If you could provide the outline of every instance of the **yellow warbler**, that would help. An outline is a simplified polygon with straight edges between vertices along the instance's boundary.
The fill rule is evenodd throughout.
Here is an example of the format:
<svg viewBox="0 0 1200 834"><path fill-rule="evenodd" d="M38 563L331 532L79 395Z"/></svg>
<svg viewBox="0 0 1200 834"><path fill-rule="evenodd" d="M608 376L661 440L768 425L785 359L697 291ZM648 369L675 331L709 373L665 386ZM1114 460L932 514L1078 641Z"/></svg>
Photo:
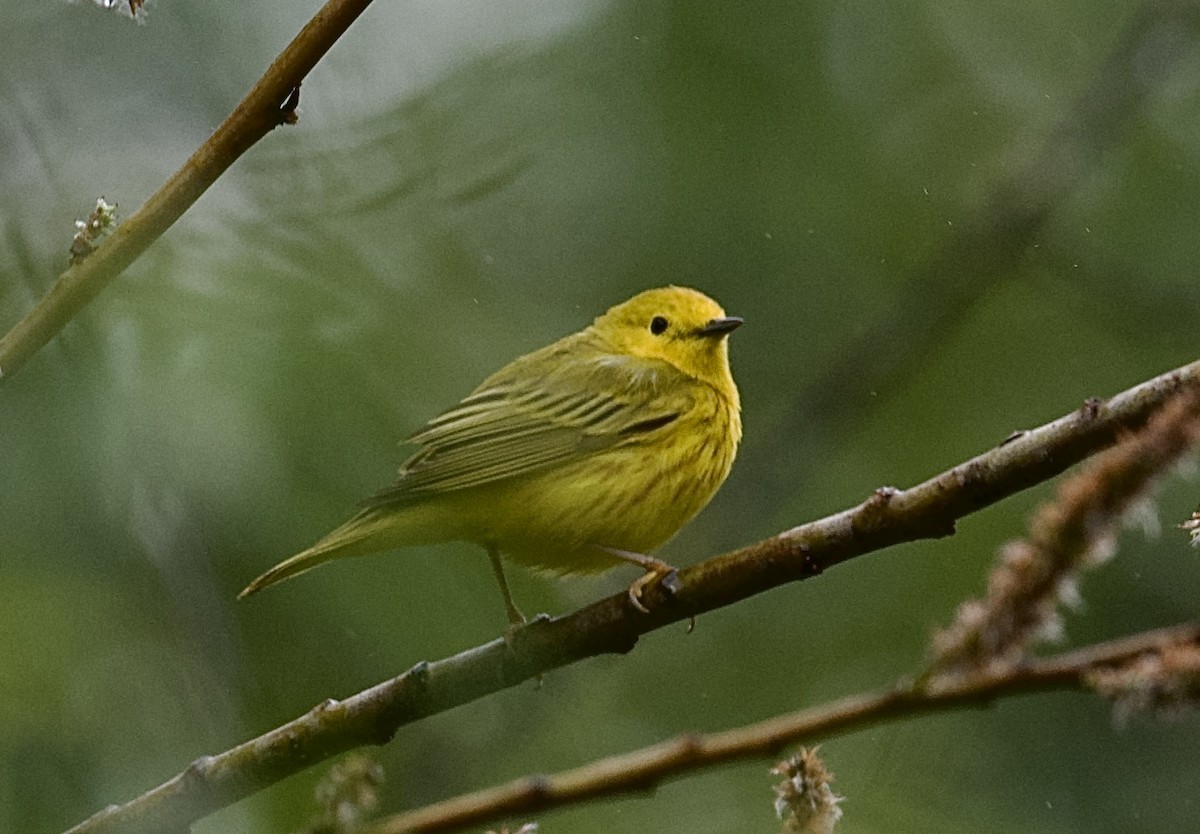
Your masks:
<svg viewBox="0 0 1200 834"><path fill-rule="evenodd" d="M271 568L240 593L243 597L330 560L396 548L458 540L479 544L489 552L512 623L523 621L507 590L499 554L518 563L557 574L601 572L629 560L647 572L630 586L630 600L642 611L641 592L647 584L671 573L671 566L644 554L663 544L708 503L730 471L741 433L739 396L729 368L726 336L743 322L698 291L674 286L645 291L603 313L587 328L515 360L483 381L470 395L408 438L419 450L402 465L396 483L368 500L358 514L304 551Z"/></svg>

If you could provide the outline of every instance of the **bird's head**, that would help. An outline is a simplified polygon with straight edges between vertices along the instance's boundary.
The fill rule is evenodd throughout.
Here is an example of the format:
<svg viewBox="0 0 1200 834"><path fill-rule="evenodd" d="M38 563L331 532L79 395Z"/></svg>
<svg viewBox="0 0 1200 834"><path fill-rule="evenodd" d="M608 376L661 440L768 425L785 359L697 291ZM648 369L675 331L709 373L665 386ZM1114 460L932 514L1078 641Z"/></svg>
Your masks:
<svg viewBox="0 0 1200 834"><path fill-rule="evenodd" d="M732 384L728 362L727 335L743 323L741 318L727 316L721 306L699 291L682 287L670 286L645 291L610 309L594 321L593 328L616 352L665 361L691 376L723 388Z"/></svg>

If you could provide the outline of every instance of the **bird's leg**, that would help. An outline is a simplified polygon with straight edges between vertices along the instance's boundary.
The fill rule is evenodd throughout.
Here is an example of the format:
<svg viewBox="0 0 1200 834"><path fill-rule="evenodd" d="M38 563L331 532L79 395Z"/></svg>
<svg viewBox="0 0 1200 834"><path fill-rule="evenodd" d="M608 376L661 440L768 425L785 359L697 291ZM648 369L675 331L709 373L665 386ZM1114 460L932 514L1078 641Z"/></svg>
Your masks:
<svg viewBox="0 0 1200 834"><path fill-rule="evenodd" d="M514 603L505 576L499 551L493 546L488 545L487 549L496 579L504 598L509 624L505 631L504 638L506 644L511 652L514 648L514 638L516 631L527 623L527 619ZM535 676L535 688L540 689L543 681L543 676L539 674ZM539 619L546 615L538 615Z"/></svg>
<svg viewBox="0 0 1200 834"><path fill-rule="evenodd" d="M510 631L526 623L526 618L513 601L504 572L499 551L493 546L489 545L487 549L495 577L503 595L508 619L510 624Z"/></svg>
<svg viewBox="0 0 1200 834"><path fill-rule="evenodd" d="M633 606L644 613L649 613L649 609L641 601L643 590L655 582L661 580L663 589L672 594L679 588L676 569L671 565L657 558L643 554L599 545L601 550L623 560L630 562L642 568L646 572L629 586L628 596Z"/></svg>

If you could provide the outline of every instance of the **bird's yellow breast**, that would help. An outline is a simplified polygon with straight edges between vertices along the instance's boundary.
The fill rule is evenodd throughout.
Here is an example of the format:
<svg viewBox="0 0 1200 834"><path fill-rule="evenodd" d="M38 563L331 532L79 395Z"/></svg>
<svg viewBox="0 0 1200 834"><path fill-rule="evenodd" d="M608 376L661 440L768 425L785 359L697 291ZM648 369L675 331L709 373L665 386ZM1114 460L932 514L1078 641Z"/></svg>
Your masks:
<svg viewBox="0 0 1200 834"><path fill-rule="evenodd" d="M495 546L515 562L559 574L599 572L621 562L600 548L649 553L666 542L709 502L730 471L742 431L737 403L708 385L698 385L694 407L669 424L598 453L537 474L459 496L453 511L461 524L460 537L487 546Z"/></svg>

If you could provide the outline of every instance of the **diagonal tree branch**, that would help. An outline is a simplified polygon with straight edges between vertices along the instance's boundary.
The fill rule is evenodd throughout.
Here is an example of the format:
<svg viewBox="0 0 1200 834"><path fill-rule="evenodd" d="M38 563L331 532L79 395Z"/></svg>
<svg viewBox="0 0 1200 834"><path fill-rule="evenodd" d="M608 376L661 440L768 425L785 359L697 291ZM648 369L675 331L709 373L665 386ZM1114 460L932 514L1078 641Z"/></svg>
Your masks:
<svg viewBox="0 0 1200 834"><path fill-rule="evenodd" d="M540 617L514 634L509 642L499 639L437 662L417 664L412 670L340 701L329 699L301 717L223 753L195 760L187 770L126 804L105 809L71 830L70 834L177 829L335 754L363 745L387 743L399 727L590 656L631 651L640 635L700 613L727 606L779 585L812 577L829 567L897 543L951 535L958 519L1050 478L1114 442L1120 433L1141 427L1160 406L1183 388L1200 385L1200 360L1126 390L1106 402L1092 398L1075 411L1037 429L1016 433L998 446L905 491L883 487L858 506L679 571L679 589L669 596L659 585L647 590L648 615L634 609L624 592L559 618Z"/></svg>
<svg viewBox="0 0 1200 834"><path fill-rule="evenodd" d="M937 675L919 689L903 682L881 691L853 696L718 733L685 735L634 751L609 757L557 774L529 776L392 816L367 827L362 834L428 834L457 831L469 826L516 817L525 817L553 808L652 789L675 776L731 762L777 755L786 745L808 744L914 715L989 706L995 699L1038 691L1087 689L1092 673L1125 665L1165 647L1188 647L1200 651L1200 622L1140 633L1046 658L966 675Z"/></svg>
<svg viewBox="0 0 1200 834"><path fill-rule="evenodd" d="M322 9L307 23L220 126L170 179L88 256L65 270L38 304L0 340L0 381L13 374L156 240L248 149L280 124L293 122L302 80L369 4L371 0L328 0Z"/></svg>

